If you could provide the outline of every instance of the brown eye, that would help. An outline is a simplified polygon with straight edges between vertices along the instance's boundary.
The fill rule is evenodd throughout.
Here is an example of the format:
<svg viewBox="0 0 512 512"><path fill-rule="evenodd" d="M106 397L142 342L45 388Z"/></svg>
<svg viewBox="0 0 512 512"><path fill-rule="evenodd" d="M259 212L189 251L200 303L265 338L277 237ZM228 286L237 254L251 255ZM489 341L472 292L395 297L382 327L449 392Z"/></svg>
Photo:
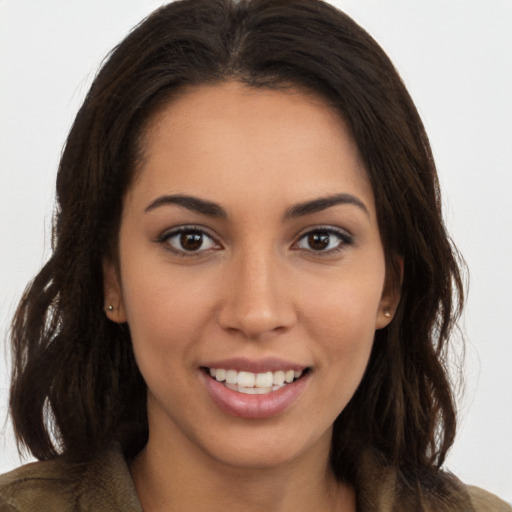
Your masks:
<svg viewBox="0 0 512 512"><path fill-rule="evenodd" d="M332 235L325 233L310 233L307 238L307 243L310 248L314 250L319 250L317 251L325 250L329 246L330 240Z"/></svg>
<svg viewBox="0 0 512 512"><path fill-rule="evenodd" d="M302 250L319 253L329 254L343 249L347 246L352 244L353 241L352 236L345 231L334 227L331 229L318 229L307 232L297 242L296 247Z"/></svg>
<svg viewBox="0 0 512 512"><path fill-rule="evenodd" d="M180 243L181 247L187 251L195 251L201 248L203 241L203 235L200 233L192 233L181 233L180 238Z"/></svg>
<svg viewBox="0 0 512 512"><path fill-rule="evenodd" d="M164 244L172 251L181 255L190 255L199 254L211 249L220 248L213 238L205 232L199 229L182 227L165 233L158 239L159 242Z"/></svg>

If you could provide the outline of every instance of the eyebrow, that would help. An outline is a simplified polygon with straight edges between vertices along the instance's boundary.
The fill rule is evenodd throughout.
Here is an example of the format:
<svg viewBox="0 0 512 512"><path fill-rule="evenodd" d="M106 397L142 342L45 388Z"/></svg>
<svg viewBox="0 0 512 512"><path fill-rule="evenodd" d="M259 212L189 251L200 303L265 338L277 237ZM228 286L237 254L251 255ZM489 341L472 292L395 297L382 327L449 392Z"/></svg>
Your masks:
<svg viewBox="0 0 512 512"><path fill-rule="evenodd" d="M147 206L144 211L148 212L165 205L177 205L197 213L211 217L222 218L227 218L227 213L219 204L192 196L176 194L178 195L166 195L158 197Z"/></svg>
<svg viewBox="0 0 512 512"><path fill-rule="evenodd" d="M165 205L177 205L197 213L208 216L218 218L226 218L227 214L226 210L216 203L192 196L176 194L177 195L164 195L159 197L153 201L143 211L148 212ZM354 195L345 193L341 193L304 202L299 203L289 208L285 213L284 220L295 218L319 212L334 206L342 204L348 204L356 206L369 215L369 211L363 202Z"/></svg>
<svg viewBox="0 0 512 512"><path fill-rule="evenodd" d="M342 193L319 198L294 205L287 210L284 216L285 219L295 218L319 212L334 206L342 204L348 204L353 205L359 208L369 216L369 211L365 204L358 198L351 194Z"/></svg>

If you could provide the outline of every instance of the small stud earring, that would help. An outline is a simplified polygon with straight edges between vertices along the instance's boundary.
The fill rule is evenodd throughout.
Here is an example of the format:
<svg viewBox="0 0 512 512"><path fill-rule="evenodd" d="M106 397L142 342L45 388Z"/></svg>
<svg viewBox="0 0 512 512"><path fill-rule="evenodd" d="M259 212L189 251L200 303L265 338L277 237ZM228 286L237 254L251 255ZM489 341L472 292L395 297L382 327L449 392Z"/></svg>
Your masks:
<svg viewBox="0 0 512 512"><path fill-rule="evenodd" d="M110 312L114 310L114 307L111 303L109 306L108 304L107 310Z"/></svg>
<svg viewBox="0 0 512 512"><path fill-rule="evenodd" d="M391 312L390 308L385 308L384 311L384 316L387 318L391 318Z"/></svg>

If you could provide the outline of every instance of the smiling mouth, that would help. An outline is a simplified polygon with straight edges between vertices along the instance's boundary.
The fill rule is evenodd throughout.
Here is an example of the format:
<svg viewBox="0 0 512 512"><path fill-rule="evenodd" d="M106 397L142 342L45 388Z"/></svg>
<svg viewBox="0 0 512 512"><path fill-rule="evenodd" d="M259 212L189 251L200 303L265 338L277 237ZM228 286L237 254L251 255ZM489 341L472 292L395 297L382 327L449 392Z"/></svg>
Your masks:
<svg viewBox="0 0 512 512"><path fill-rule="evenodd" d="M204 371L213 379L234 391L247 394L266 394L280 389L296 381L305 375L309 371L309 367L303 370L280 370L273 372L270 371L261 373L257 373L219 368L203 368Z"/></svg>

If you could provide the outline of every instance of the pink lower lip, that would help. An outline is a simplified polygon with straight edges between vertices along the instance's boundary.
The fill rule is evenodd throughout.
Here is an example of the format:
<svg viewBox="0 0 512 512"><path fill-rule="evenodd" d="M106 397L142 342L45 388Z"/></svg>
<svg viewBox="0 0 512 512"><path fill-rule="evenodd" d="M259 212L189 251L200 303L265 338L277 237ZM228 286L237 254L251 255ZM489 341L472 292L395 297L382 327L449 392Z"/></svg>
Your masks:
<svg viewBox="0 0 512 512"><path fill-rule="evenodd" d="M248 419L264 419L276 416L283 412L299 398L303 391L309 379L309 373L307 373L297 380L277 390L266 394L258 395L250 395L234 391L226 387L221 383L211 378L202 370L201 374L210 395L213 400L220 409L227 414Z"/></svg>

